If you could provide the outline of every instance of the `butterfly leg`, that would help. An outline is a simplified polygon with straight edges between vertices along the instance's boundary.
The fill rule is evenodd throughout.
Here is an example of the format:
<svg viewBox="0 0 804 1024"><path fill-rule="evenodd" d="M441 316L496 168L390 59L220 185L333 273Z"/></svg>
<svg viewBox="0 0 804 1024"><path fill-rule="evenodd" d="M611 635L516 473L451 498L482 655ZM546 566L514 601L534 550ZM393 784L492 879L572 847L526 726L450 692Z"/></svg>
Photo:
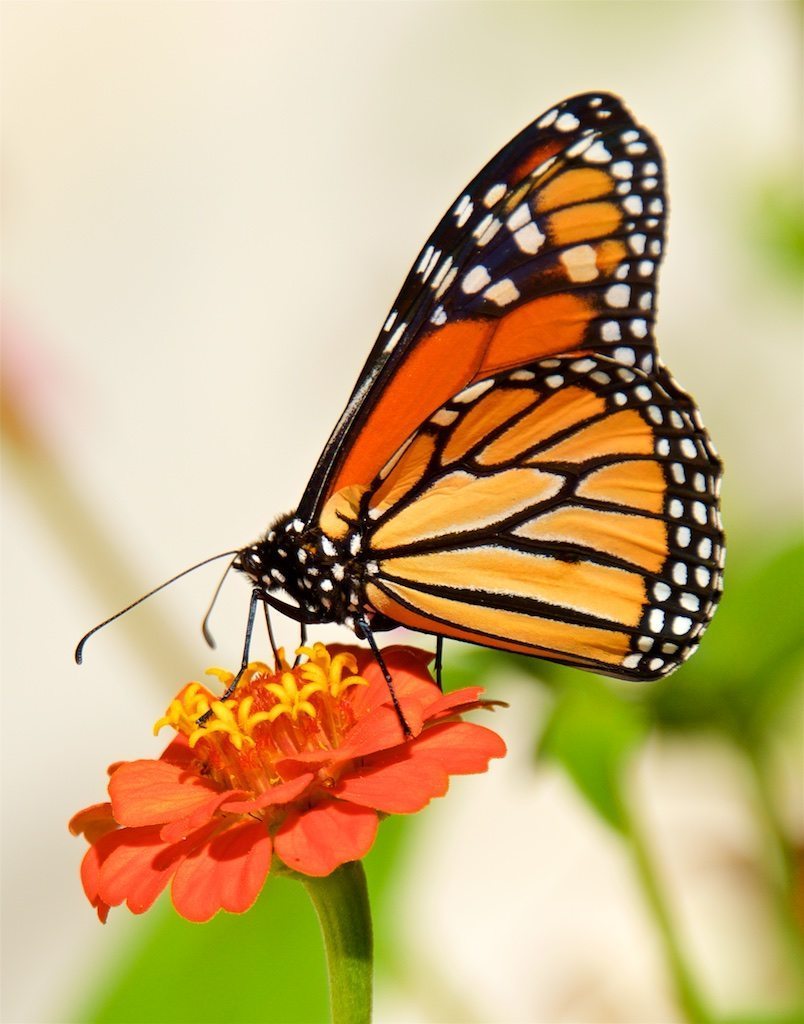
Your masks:
<svg viewBox="0 0 804 1024"><path fill-rule="evenodd" d="M307 633L307 624L301 620L300 625L300 647L306 646L308 634ZM294 668L298 665L301 657L301 655L297 654L294 663Z"/></svg>
<svg viewBox="0 0 804 1024"><path fill-rule="evenodd" d="M279 652L275 638L270 617L269 607L267 603L263 602L263 606L267 630L270 644L276 666L279 666L280 660Z"/></svg>
<svg viewBox="0 0 804 1024"><path fill-rule="evenodd" d="M242 676L248 664L250 648L257 605L261 599L258 591L254 590L251 596L241 666L234 678L220 698L221 701L226 701L234 691ZM211 710L203 714L197 721L197 725L203 725L213 715Z"/></svg>
<svg viewBox="0 0 804 1024"><path fill-rule="evenodd" d="M406 737L410 738L413 734L405 718L395 691L392 678L374 638L372 631L366 618L362 617L356 620L356 624L359 628L361 636L366 639L373 654L383 674L398 718Z"/></svg>
<svg viewBox="0 0 804 1024"><path fill-rule="evenodd" d="M440 691L443 692L442 674L443 662L443 637L439 636L437 638L435 657L435 677L437 685Z"/></svg>

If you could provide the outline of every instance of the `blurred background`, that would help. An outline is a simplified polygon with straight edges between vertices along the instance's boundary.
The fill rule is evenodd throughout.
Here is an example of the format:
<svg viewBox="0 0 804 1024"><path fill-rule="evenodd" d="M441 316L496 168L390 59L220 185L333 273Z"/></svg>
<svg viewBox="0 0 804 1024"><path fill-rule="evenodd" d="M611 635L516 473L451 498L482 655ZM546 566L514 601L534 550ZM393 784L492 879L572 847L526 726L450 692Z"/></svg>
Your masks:
<svg viewBox="0 0 804 1024"><path fill-rule="evenodd" d="M327 1015L324 964L314 915L299 885L272 880L251 914L187 926L165 900L141 919L119 909L100 927L77 880L84 844L66 833L70 815L103 797L106 764L160 753L149 729L179 685L211 664L237 664L248 594L238 581L227 584L213 622L220 650L208 652L198 629L219 568L201 570L93 639L80 670L71 650L86 629L171 574L209 555L248 542L295 503L418 248L463 185L518 130L557 100L588 88L618 92L665 148L672 213L657 328L664 359L696 398L726 465L723 512L730 543L724 602L696 658L659 689L621 689L590 676L456 646L448 650L446 684L480 681L512 707L493 719L511 752L485 776L454 781L449 796L413 819L387 820L367 865L376 918L380 1022L662 1022L682 1020L801 1020L804 817L800 551L802 270L802 6L797 3L15 3L2 3L3 395L3 1021L319 1021Z"/></svg>

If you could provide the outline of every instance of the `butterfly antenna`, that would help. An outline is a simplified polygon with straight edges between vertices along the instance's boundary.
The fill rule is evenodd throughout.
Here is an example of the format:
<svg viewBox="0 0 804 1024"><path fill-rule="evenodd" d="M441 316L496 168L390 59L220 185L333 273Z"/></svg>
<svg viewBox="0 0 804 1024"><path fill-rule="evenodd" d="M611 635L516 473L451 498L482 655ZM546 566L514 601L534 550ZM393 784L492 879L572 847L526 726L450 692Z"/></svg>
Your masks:
<svg viewBox="0 0 804 1024"><path fill-rule="evenodd" d="M202 633L206 642L210 648L215 649L216 643L209 628L209 620L226 578L233 566L235 558L233 556L224 572L216 588L209 606L202 622ZM232 554L231 552L226 554Z"/></svg>
<svg viewBox="0 0 804 1024"><path fill-rule="evenodd" d="M166 587L188 574L203 566L223 557L235 556L238 552L236 550L222 553L208 558L180 572L142 596L118 612L94 627L82 637L75 650L75 659L78 664L82 664L84 647L89 639L96 633Z"/></svg>

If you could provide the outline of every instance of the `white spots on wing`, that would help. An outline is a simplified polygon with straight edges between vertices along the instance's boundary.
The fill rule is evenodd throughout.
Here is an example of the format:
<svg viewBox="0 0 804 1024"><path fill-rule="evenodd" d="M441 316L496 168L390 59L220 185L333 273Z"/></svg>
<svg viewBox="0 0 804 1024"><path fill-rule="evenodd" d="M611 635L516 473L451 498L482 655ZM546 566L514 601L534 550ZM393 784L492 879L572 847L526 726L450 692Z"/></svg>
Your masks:
<svg viewBox="0 0 804 1024"><path fill-rule="evenodd" d="M705 566L698 566L695 571L696 582L703 588L708 586L711 576L710 572Z"/></svg>
<svg viewBox="0 0 804 1024"><path fill-rule="evenodd" d="M655 162L651 161L644 164L642 171L643 175L649 176L653 176L657 175L659 170L658 166Z"/></svg>
<svg viewBox="0 0 804 1024"><path fill-rule="evenodd" d="M597 364L594 360L586 358L588 359L577 360L572 363L570 367L574 372L584 374L589 372L594 369Z"/></svg>
<svg viewBox="0 0 804 1024"><path fill-rule="evenodd" d="M690 438L685 436L681 441L679 446L682 454L687 458L692 459L696 458L698 453L694 441Z"/></svg>
<svg viewBox="0 0 804 1024"><path fill-rule="evenodd" d="M656 450L658 455L665 457L669 455L670 449L670 445L667 438L658 438L656 445Z"/></svg>
<svg viewBox="0 0 804 1024"><path fill-rule="evenodd" d="M594 280L598 275L595 249L587 243L564 250L559 257L566 270L570 280L577 283L582 283Z"/></svg>
<svg viewBox="0 0 804 1024"><path fill-rule="evenodd" d="M685 481L685 471L683 466L679 463L673 463L671 467L671 473L675 482L682 485Z"/></svg>
<svg viewBox="0 0 804 1024"><path fill-rule="evenodd" d="M507 191L507 185L501 182L493 185L486 193L483 199L483 204L488 208L497 204L505 195Z"/></svg>
<svg viewBox="0 0 804 1024"><path fill-rule="evenodd" d="M437 326L443 325L447 320L447 315L443 305L438 305L429 319L431 323Z"/></svg>
<svg viewBox="0 0 804 1024"><path fill-rule="evenodd" d="M648 619L648 625L651 632L660 633L664 625L665 615L663 610L654 608L650 612Z"/></svg>
<svg viewBox="0 0 804 1024"><path fill-rule="evenodd" d="M431 282L431 287L435 289L440 285L451 268L453 261L452 256L448 256L443 262L434 276Z"/></svg>
<svg viewBox="0 0 804 1024"><path fill-rule="evenodd" d="M621 160L612 164L610 168L611 174L618 179L629 179L633 176L634 168L632 162L625 160Z"/></svg>
<svg viewBox="0 0 804 1024"><path fill-rule="evenodd" d="M654 639L646 636L640 636L637 641L637 646L639 650L645 652L650 651L654 643Z"/></svg>
<svg viewBox="0 0 804 1024"><path fill-rule="evenodd" d="M436 425L441 426L449 426L457 419L458 415L457 411L444 408L440 410L431 417L431 422Z"/></svg>
<svg viewBox="0 0 804 1024"><path fill-rule="evenodd" d="M676 529L676 539L677 543L680 547L685 548L689 546L691 538L691 532L689 527L683 526Z"/></svg>
<svg viewBox="0 0 804 1024"><path fill-rule="evenodd" d="M518 381L529 381L535 379L535 372L528 370L517 370L510 374L510 379Z"/></svg>
<svg viewBox="0 0 804 1024"><path fill-rule="evenodd" d="M361 548L361 538L359 534L353 534L349 542L349 548L350 552L354 557L358 554Z"/></svg>
<svg viewBox="0 0 804 1024"><path fill-rule="evenodd" d="M653 198L649 204L648 208L649 212L653 214L657 214L662 213L664 209L664 205L662 199L658 198Z"/></svg>
<svg viewBox="0 0 804 1024"><path fill-rule="evenodd" d="M647 410L649 419L655 424L658 425L663 422L663 416L661 410L656 405L650 405Z"/></svg>
<svg viewBox="0 0 804 1024"><path fill-rule="evenodd" d="M537 124L538 127L543 129L552 125L558 116L558 108L553 108L540 118Z"/></svg>
<svg viewBox="0 0 804 1024"><path fill-rule="evenodd" d="M453 267L438 287L435 293L435 298L440 299L452 285L457 275L458 271L458 267Z"/></svg>
<svg viewBox="0 0 804 1024"><path fill-rule="evenodd" d="M464 195L459 201L454 210L454 214L456 218L456 223L458 228L462 228L468 221L473 213L474 207L473 203L468 195Z"/></svg>
<svg viewBox="0 0 804 1024"><path fill-rule="evenodd" d="M384 325L384 331L390 331L397 317L397 311L395 310L390 313Z"/></svg>
<svg viewBox="0 0 804 1024"><path fill-rule="evenodd" d="M656 178L644 178L642 182L642 187L646 190L652 190L657 187L658 182Z"/></svg>
<svg viewBox="0 0 804 1024"><path fill-rule="evenodd" d="M638 304L639 308L646 311L651 309L653 296L651 291L646 291L639 297Z"/></svg>
<svg viewBox="0 0 804 1024"><path fill-rule="evenodd" d="M545 384L552 389L560 388L564 382L564 376L557 374L556 375L552 375L545 378Z"/></svg>
<svg viewBox="0 0 804 1024"><path fill-rule="evenodd" d="M613 396L613 400L616 406L623 406L627 404L627 398L625 394L621 392L616 392Z"/></svg>
<svg viewBox="0 0 804 1024"><path fill-rule="evenodd" d="M639 233L630 236L628 240L629 248L637 255L644 253L646 244L646 235Z"/></svg>
<svg viewBox="0 0 804 1024"><path fill-rule="evenodd" d="M618 284L610 287L605 294L605 299L608 305L614 308L623 308L627 306L630 300L630 288L626 285L622 284Z"/></svg>
<svg viewBox="0 0 804 1024"><path fill-rule="evenodd" d="M600 330L601 339L607 342L613 342L621 340L621 332L620 325L617 321L611 320L603 323Z"/></svg>
<svg viewBox="0 0 804 1024"><path fill-rule="evenodd" d="M502 222L489 213L480 223L473 233L474 236L477 240L478 246L482 247L488 244L495 236L502 226Z"/></svg>
<svg viewBox="0 0 804 1024"><path fill-rule="evenodd" d="M649 260L642 260L638 265L638 272L641 276L646 277L652 273L654 268L654 263Z"/></svg>
<svg viewBox="0 0 804 1024"><path fill-rule="evenodd" d="M642 318L636 318L630 321L629 326L630 333L637 338L643 338L647 335L648 329L646 320Z"/></svg>
<svg viewBox="0 0 804 1024"><path fill-rule="evenodd" d="M647 150L647 145L643 142L635 142L628 144L625 148L627 154L634 156L639 156L644 154Z"/></svg>
<svg viewBox="0 0 804 1024"><path fill-rule="evenodd" d="M675 616L671 624L672 632L676 635L683 635L687 634L692 626L692 620L685 616Z"/></svg>
<svg viewBox="0 0 804 1024"><path fill-rule="evenodd" d="M456 403L465 404L473 402L480 397L494 385L494 378L489 378L471 385L463 390L451 400Z"/></svg>
<svg viewBox="0 0 804 1024"><path fill-rule="evenodd" d="M491 282L491 278L488 271L485 266L479 265L471 269L463 278L460 286L465 294L475 294Z"/></svg>
<svg viewBox="0 0 804 1024"><path fill-rule="evenodd" d="M681 586L686 585L688 577L688 571L685 563L680 561L673 564L672 577L675 583Z"/></svg>
<svg viewBox="0 0 804 1024"><path fill-rule="evenodd" d="M579 119L573 114L570 112L565 112L558 117L555 123L556 129L562 132L567 132L572 131L579 127L580 123Z"/></svg>
<svg viewBox="0 0 804 1024"><path fill-rule="evenodd" d="M659 601L665 601L671 595L671 589L664 581L658 581L653 588L654 597Z"/></svg>
<svg viewBox="0 0 804 1024"><path fill-rule="evenodd" d="M520 293L510 278L503 278L485 290L482 296L501 307L505 306L515 301L520 297Z"/></svg>
<svg viewBox="0 0 804 1024"><path fill-rule="evenodd" d="M506 223L510 231L514 232L526 224L531 220L531 215L527 203L522 203L515 209L507 219Z"/></svg>
<svg viewBox="0 0 804 1024"><path fill-rule="evenodd" d="M628 143L633 142L639 139L639 131L634 129L630 129L621 133L620 138L623 143Z"/></svg>
<svg viewBox="0 0 804 1024"><path fill-rule="evenodd" d="M707 507L703 502L699 501L692 502L692 514L694 519L701 525L705 525L707 521Z"/></svg>
<svg viewBox="0 0 804 1024"><path fill-rule="evenodd" d="M698 555L703 559L710 559L712 552L712 543L710 538L706 537L699 542L698 549Z"/></svg>
<svg viewBox="0 0 804 1024"><path fill-rule="evenodd" d="M680 598L680 603L681 607L688 611L697 612L700 608L700 601L699 596L684 592Z"/></svg>
<svg viewBox="0 0 804 1024"><path fill-rule="evenodd" d="M387 341L384 347L384 352L389 353L394 349L402 337L407 327L407 323L402 321Z"/></svg>
<svg viewBox="0 0 804 1024"><path fill-rule="evenodd" d="M601 140L596 140L584 153L584 158L587 162L594 163L608 163L611 159L611 154L606 148Z"/></svg>
<svg viewBox="0 0 804 1024"><path fill-rule="evenodd" d="M330 539L325 535L323 535L321 543L323 553L329 557L334 557L336 554L336 550L335 546Z"/></svg>
<svg viewBox="0 0 804 1024"><path fill-rule="evenodd" d="M628 669L635 669L639 666L641 659L641 655L637 654L630 654L623 659L622 666Z"/></svg>
<svg viewBox="0 0 804 1024"><path fill-rule="evenodd" d="M678 498L673 498L669 503L668 511L670 516L677 519L681 518L684 513L684 508L682 503Z"/></svg>
<svg viewBox="0 0 804 1024"><path fill-rule="evenodd" d="M644 384L639 384L634 390L634 395L641 401L646 402L650 400L652 396L651 388Z"/></svg>
<svg viewBox="0 0 804 1024"><path fill-rule="evenodd" d="M634 216L637 216L641 214L643 210L643 203L641 197L637 195L630 195L623 200L623 207L626 212Z"/></svg>
<svg viewBox="0 0 804 1024"><path fill-rule="evenodd" d="M417 270L421 275L425 282L433 270L441 255L441 250L435 250L433 246L428 246L423 254L419 264Z"/></svg>
<svg viewBox="0 0 804 1024"><path fill-rule="evenodd" d="M514 239L517 246L522 252L529 254L536 254L545 240L545 236L534 222L529 222L514 233ZM513 219L513 214L509 221Z"/></svg>
<svg viewBox="0 0 804 1024"><path fill-rule="evenodd" d="M612 352L613 357L619 362L628 365L634 365L636 359L634 349L627 347L618 347Z"/></svg>

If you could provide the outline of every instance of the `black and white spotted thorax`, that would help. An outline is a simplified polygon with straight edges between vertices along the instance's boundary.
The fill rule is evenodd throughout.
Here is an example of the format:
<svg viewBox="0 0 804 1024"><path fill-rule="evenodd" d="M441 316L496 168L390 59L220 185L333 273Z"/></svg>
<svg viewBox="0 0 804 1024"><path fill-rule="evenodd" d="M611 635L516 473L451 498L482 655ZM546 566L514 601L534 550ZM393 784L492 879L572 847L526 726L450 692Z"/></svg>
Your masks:
<svg viewBox="0 0 804 1024"><path fill-rule="evenodd" d="M255 589L262 594L285 593L298 604L307 623L342 623L354 629L355 619L372 614L364 599L365 579L377 572L377 565L366 558L362 525L358 522L351 523L347 532L341 537L330 537L318 526L307 526L293 513L279 517L262 539L238 552L234 566L250 578Z"/></svg>

